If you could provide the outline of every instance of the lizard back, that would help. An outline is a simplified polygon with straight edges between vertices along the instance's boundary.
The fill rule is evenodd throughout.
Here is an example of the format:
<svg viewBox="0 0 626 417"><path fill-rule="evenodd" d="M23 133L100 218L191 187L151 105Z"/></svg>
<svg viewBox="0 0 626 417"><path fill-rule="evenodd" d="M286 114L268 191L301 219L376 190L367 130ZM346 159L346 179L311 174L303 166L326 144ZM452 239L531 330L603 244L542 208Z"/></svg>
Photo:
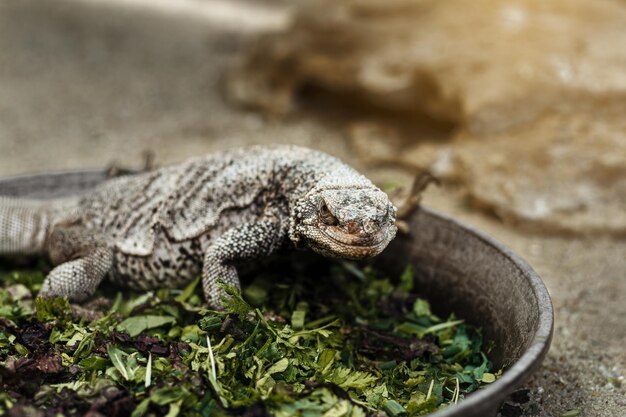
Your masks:
<svg viewBox="0 0 626 417"><path fill-rule="evenodd" d="M145 256L152 253L158 232L165 232L170 240L177 242L196 238L217 225L221 214L228 209L248 207L271 182L273 162L271 158L259 158L258 153L233 150L194 159L179 165L164 168L148 173L111 180L79 202L83 222L87 227L101 231L111 238L119 250L130 255Z"/></svg>

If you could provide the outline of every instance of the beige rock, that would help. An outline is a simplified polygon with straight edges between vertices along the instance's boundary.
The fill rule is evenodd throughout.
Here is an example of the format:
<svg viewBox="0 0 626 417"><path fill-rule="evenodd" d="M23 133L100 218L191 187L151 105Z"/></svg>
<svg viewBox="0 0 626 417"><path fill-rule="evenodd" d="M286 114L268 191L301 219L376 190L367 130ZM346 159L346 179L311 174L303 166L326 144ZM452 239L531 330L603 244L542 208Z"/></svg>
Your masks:
<svg viewBox="0 0 626 417"><path fill-rule="evenodd" d="M378 122L358 122L351 125L348 130L348 137L350 148L357 158L368 166L394 166L413 173L427 170L436 176L450 180L455 177L455 168L452 163L452 147L444 145L439 141L412 141L413 137L407 137L407 133Z"/></svg>
<svg viewBox="0 0 626 417"><path fill-rule="evenodd" d="M626 6L621 0L472 0L388 0L383 2L370 0L312 0L298 14L288 32L266 37L251 47L251 52L232 76L229 84L231 95L241 102L262 107L271 113L284 113L292 107L294 94L304 85L314 85L374 106L409 113L423 112L441 119L449 120L474 133L498 131L534 120L550 109L576 109L580 101L590 97L614 99L626 93Z"/></svg>
<svg viewBox="0 0 626 417"><path fill-rule="evenodd" d="M454 158L457 173L467 186L469 194L477 205L487 208L506 220L546 229L594 233L607 232L625 235L626 230L626 106L608 108L599 104L597 110L589 109L585 113L553 114L520 130L478 138L460 138L454 146Z"/></svg>

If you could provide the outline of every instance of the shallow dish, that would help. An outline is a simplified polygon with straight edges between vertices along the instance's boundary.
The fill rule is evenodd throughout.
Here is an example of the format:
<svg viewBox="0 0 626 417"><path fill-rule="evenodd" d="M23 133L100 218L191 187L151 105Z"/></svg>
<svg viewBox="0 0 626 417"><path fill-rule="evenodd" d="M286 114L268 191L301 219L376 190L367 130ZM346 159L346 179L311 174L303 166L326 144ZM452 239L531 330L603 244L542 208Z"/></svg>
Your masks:
<svg viewBox="0 0 626 417"><path fill-rule="evenodd" d="M489 356L496 368L506 367L502 377L485 388L474 393L458 404L430 415L434 417L477 417L494 416L503 400L520 385L538 367L549 348L553 327L553 310L549 295L541 279L524 260L496 240L453 219L426 209L420 209L409 221L410 233L395 239L377 261L384 270L396 275L408 263L412 263L417 272L417 279L423 296L429 299L436 314L445 315L452 312L469 323L483 328L484 340L492 340L496 343ZM19 177L0 180L0 196L43 198L59 197L84 192L102 182L106 177L101 171L87 171L47 174Z"/></svg>

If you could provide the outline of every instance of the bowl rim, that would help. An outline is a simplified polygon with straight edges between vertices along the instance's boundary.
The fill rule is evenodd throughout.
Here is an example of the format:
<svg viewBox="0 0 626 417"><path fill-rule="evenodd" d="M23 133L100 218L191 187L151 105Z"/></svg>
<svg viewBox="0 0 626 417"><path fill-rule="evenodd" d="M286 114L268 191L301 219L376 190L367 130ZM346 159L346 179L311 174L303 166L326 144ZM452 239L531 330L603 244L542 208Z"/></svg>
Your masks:
<svg viewBox="0 0 626 417"><path fill-rule="evenodd" d="M459 403L427 415L435 417L461 417L466 413L478 410L487 410L491 409L495 412L505 398L516 389L538 368L549 349L553 335L554 321L554 313L551 298L545 285L539 276L534 270L522 257L490 235L449 215L421 206L418 211L409 219L409 223L418 215L423 215L443 221L475 237L504 255L520 272L529 283L538 306L538 324L529 346L516 362L504 371L501 377L489 385L474 392L469 395ZM104 178L104 171L95 169L79 169L73 170L48 171L34 174L14 175L7 177L0 177L0 186L15 181L32 181L41 177L90 176L94 179L99 178Z"/></svg>
<svg viewBox="0 0 626 417"><path fill-rule="evenodd" d="M539 310L537 329L534 333L529 346L523 353L518 360L502 373L502 376L492 383L470 394L459 403L427 415L435 417L459 417L474 409L494 408L495 412L503 400L518 387L538 368L549 349L553 335L554 321L554 314L552 302L547 288L539 276L534 270L522 257L490 235L458 220L450 216L422 206L420 210L422 214L444 221L474 236L504 255L520 272L530 285Z"/></svg>

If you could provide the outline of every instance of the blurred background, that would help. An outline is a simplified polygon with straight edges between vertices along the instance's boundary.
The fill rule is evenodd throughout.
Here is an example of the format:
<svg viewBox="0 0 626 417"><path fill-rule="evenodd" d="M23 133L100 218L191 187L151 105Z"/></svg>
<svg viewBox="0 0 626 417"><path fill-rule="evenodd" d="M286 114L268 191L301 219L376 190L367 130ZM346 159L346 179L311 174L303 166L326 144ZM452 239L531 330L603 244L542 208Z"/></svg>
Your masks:
<svg viewBox="0 0 626 417"><path fill-rule="evenodd" d="M502 416L626 416L625 380L626 362L626 28L626 3L622 0L297 0L0 0L0 176L11 176L42 171L121 166L140 168L146 152L152 153L158 166L227 147L256 143L295 143L324 150L351 163L400 200L416 172L428 168L442 183L427 190L422 203L483 229L520 253L543 276L557 309L554 345L539 373L501 410Z"/></svg>

